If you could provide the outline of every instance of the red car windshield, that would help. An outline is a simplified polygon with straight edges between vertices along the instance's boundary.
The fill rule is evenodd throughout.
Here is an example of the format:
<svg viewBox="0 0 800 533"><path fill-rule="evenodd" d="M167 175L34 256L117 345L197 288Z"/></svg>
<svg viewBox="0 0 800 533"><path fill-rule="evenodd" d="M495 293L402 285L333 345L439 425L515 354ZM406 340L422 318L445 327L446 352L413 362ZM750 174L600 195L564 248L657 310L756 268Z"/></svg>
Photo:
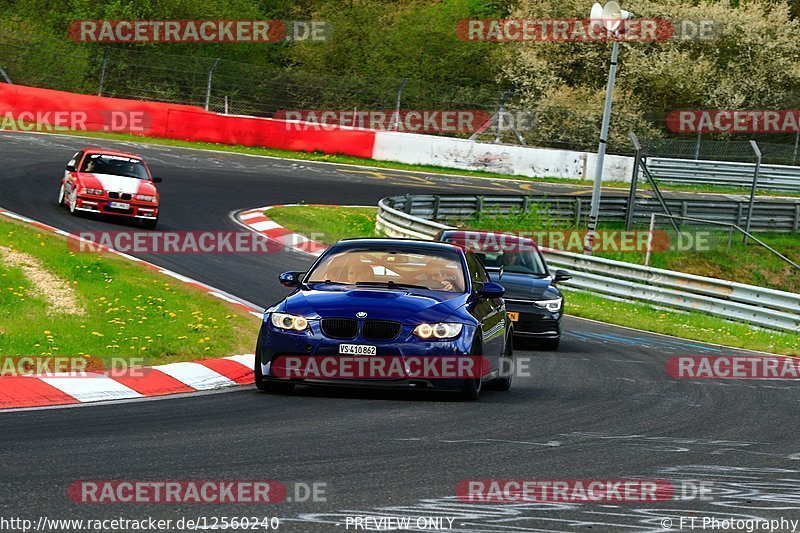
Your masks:
<svg viewBox="0 0 800 533"><path fill-rule="evenodd" d="M84 160L80 171L83 172L113 175L129 177L144 180L150 180L146 167L141 160L124 156L101 154L89 154Z"/></svg>

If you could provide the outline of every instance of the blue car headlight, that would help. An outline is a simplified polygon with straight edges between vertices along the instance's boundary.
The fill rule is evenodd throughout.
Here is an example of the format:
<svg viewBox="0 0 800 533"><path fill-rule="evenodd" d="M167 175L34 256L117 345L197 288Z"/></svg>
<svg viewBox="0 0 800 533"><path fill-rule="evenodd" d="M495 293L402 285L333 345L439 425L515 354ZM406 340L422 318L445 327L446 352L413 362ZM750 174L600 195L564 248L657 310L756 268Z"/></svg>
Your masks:
<svg viewBox="0 0 800 533"><path fill-rule="evenodd" d="M272 325L280 329L299 331L304 331L308 326L308 321L305 317L301 316L283 313L272 313L270 318Z"/></svg>
<svg viewBox="0 0 800 533"><path fill-rule="evenodd" d="M551 312L557 312L561 309L563 298L558 298L556 299L534 301L534 304L539 307L544 308Z"/></svg>
<svg viewBox="0 0 800 533"><path fill-rule="evenodd" d="M463 328L463 325L458 323L433 323L435 324L422 323L417 326L413 332L415 335L423 339L448 339L457 337L461 332Z"/></svg>

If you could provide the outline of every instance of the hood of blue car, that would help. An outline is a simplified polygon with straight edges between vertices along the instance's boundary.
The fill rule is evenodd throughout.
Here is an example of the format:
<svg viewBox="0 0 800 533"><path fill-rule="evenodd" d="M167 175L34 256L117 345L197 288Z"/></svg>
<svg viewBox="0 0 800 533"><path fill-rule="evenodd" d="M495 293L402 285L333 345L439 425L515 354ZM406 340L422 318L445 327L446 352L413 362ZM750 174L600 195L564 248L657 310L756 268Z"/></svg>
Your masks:
<svg viewBox="0 0 800 533"><path fill-rule="evenodd" d="M331 290L301 290L289 296L284 304L286 312L312 318L356 318L356 313L363 312L367 313L366 319L389 320L412 324L443 321L464 303L466 298L465 294L439 291L411 290L369 289Z"/></svg>
<svg viewBox="0 0 800 533"><path fill-rule="evenodd" d="M524 274L505 272L500 278L497 272L490 272L489 274L492 281L499 283L506 289L504 298L527 300L545 299L545 292L553 292L554 288L551 284L551 278L538 278L534 276Z"/></svg>

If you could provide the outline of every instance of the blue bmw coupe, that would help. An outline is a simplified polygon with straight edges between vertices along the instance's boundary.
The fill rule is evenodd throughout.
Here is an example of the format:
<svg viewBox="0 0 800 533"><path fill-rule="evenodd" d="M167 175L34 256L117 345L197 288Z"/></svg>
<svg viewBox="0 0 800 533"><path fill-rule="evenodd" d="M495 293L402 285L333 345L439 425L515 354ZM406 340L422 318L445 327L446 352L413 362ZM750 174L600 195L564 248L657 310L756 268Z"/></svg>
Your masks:
<svg viewBox="0 0 800 533"><path fill-rule="evenodd" d="M318 258L308 272L286 272L280 275L280 284L294 289L285 299L266 310L257 345L254 370L256 386L263 391L289 393L298 384L308 384L455 390L468 400L478 399L483 383L501 391L511 387L513 361L513 327L507 316L503 295L506 289L491 280L485 269L473 252L448 243L397 239L349 239L339 241ZM464 363L480 358L480 369L471 373L447 372L451 369L474 368ZM345 364L359 363L361 372L348 373ZM412 364L424 362L427 371L413 371ZM323 372L289 372L299 366Z"/></svg>

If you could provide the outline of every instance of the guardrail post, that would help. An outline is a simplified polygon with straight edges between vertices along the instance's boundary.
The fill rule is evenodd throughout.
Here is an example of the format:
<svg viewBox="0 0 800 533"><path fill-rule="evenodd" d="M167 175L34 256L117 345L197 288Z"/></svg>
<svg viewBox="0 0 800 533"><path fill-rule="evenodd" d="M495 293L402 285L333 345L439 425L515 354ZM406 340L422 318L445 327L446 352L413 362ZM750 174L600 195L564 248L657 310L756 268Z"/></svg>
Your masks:
<svg viewBox="0 0 800 533"><path fill-rule="evenodd" d="M210 68L207 75L206 95L205 100L205 110L208 111L209 109L211 93L213 73L216 67L220 60L221 59L216 57Z"/></svg>
<svg viewBox="0 0 800 533"><path fill-rule="evenodd" d="M628 199L628 203L626 207L626 230L630 231L633 228L638 179L641 147L636 136L633 132L629 132L629 139L634 147L633 166L633 170L631 180L631 184Z"/></svg>
<svg viewBox="0 0 800 533"><path fill-rule="evenodd" d="M392 130L397 131L399 128L400 120L400 116L401 96L404 89L408 81L407 77L402 79L402 80L396 91L396 107L395 114L393 118Z"/></svg>
<svg viewBox="0 0 800 533"><path fill-rule="evenodd" d="M580 222L582 214L582 199L578 197L575 197L575 224L580 226Z"/></svg>
<svg viewBox="0 0 800 533"><path fill-rule="evenodd" d="M701 133L702 132L698 131L696 141L694 159L699 160L700 151L701 139Z"/></svg>
<svg viewBox="0 0 800 533"><path fill-rule="evenodd" d="M110 47L106 46L104 49L102 58L101 63L101 68L99 77L98 88L98 96L102 96L102 94L106 69L108 56L109 55Z"/></svg>
<svg viewBox="0 0 800 533"><path fill-rule="evenodd" d="M439 211L440 203L441 199L439 195L435 195L437 196L434 196L434 202L433 209L432 218L434 221L438 220Z"/></svg>
<svg viewBox="0 0 800 533"><path fill-rule="evenodd" d="M482 196L477 196L476 199L476 213L480 213L483 211L484 205L484 197Z"/></svg>
<svg viewBox="0 0 800 533"><path fill-rule="evenodd" d="M748 234L750 233L751 225L751 221L754 204L760 169L762 154L755 140L750 140L750 143L756 157L756 164L754 172L747 217L745 229L745 234L742 242L747 246L748 238Z"/></svg>
<svg viewBox="0 0 800 533"><path fill-rule="evenodd" d="M526 194L523 198L522 212L524 213L528 213L529 211L529 207L530 197Z"/></svg>
<svg viewBox="0 0 800 533"><path fill-rule="evenodd" d="M411 195L409 194L405 194L404 212L407 214L411 214L412 206L412 202Z"/></svg>
<svg viewBox="0 0 800 533"><path fill-rule="evenodd" d="M800 231L800 203L799 203L795 205L795 213L793 227L793 231L796 231L794 232Z"/></svg>
<svg viewBox="0 0 800 533"><path fill-rule="evenodd" d="M649 266L650 264L653 236L655 224L656 213L651 213L649 229L647 243L647 247L645 259L645 266Z"/></svg>

